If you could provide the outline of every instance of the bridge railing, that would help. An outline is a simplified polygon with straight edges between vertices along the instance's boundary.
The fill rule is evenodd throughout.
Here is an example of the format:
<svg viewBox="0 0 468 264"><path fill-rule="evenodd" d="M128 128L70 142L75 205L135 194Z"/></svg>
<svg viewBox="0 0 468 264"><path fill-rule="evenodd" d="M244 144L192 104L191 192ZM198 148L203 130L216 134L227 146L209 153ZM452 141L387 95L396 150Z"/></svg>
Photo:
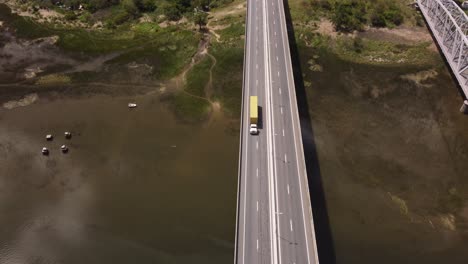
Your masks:
<svg viewBox="0 0 468 264"><path fill-rule="evenodd" d="M454 2L451 0L418 0L418 5L435 37L443 53L462 89L467 99L468 97L468 40L467 36L468 32L468 17L464 11Z"/></svg>

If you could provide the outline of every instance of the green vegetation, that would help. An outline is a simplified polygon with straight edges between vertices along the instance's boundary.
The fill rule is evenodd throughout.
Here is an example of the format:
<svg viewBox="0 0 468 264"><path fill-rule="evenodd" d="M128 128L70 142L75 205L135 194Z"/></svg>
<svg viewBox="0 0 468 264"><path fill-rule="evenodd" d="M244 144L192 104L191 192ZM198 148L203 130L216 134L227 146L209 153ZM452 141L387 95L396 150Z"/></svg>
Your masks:
<svg viewBox="0 0 468 264"><path fill-rule="evenodd" d="M201 97L206 97L205 88L208 83L210 75L210 68L212 65L211 59L208 57L204 57L201 61L194 66L186 75L186 79L185 91L193 95Z"/></svg>
<svg viewBox="0 0 468 264"><path fill-rule="evenodd" d="M112 9L112 14L104 18L103 22L109 29L131 20L138 18L144 13L151 13L156 15L164 15L166 19L176 21L185 16L190 17L195 16L197 25L203 26L203 20L206 25L206 19L202 14L212 8L217 7L232 2L233 0L143 0L34 0L33 3L41 8L51 8L65 14L65 19L70 20L75 20L81 13L86 12L92 14L98 11L108 9ZM194 8L199 11L192 15Z"/></svg>
<svg viewBox="0 0 468 264"><path fill-rule="evenodd" d="M135 61L139 63L145 63L153 66L154 79L167 79L178 74L182 69L190 60L196 51L199 39L192 31L182 30L176 27L169 27L161 30L147 26L142 26L137 30L148 30L147 32L159 30L145 43L140 43L140 45L129 50L120 56L109 62L110 63L114 63L123 64Z"/></svg>
<svg viewBox="0 0 468 264"><path fill-rule="evenodd" d="M434 61L435 56L427 49L430 43L423 43L415 45L407 45L369 39L353 38L341 38L337 40L334 50L337 54L344 59L355 62L373 64L389 64L408 63L417 65L430 64Z"/></svg>
<svg viewBox="0 0 468 264"><path fill-rule="evenodd" d="M200 61L187 73L185 87L183 92L179 92L172 97L172 100L177 116L185 121L192 122L202 120L206 118L210 108L210 104L209 100L206 96L205 89L208 84L210 76L210 69L212 65L212 61L209 57L205 57Z"/></svg>
<svg viewBox="0 0 468 264"><path fill-rule="evenodd" d="M306 23L326 17L332 21L337 31L346 32L351 32L355 30L363 30L365 26L384 27L394 27L402 24L405 22L417 24L418 20L418 16L414 14L408 6L408 1L404 0L397 0L393 1L383 0L375 0L371 1L365 0L293 0L291 4L292 8L291 12L294 22Z"/></svg>
<svg viewBox="0 0 468 264"><path fill-rule="evenodd" d="M243 63L244 52L243 45L243 41L238 41L229 45L223 44L214 44L212 47L211 53L217 60L216 66L213 70L213 81L214 95L215 99L220 101L226 114L236 117L240 116L241 98L242 91Z"/></svg>
<svg viewBox="0 0 468 264"><path fill-rule="evenodd" d="M199 31L200 29L201 31L202 27L206 26L208 19L208 14L204 12L198 12L198 11L194 13L192 17L192 20L194 24L199 26Z"/></svg>
<svg viewBox="0 0 468 264"><path fill-rule="evenodd" d="M245 28L244 24L240 23L233 23L228 27L224 29L219 31L221 36L221 40L224 41L226 41L238 39L241 35L245 34Z"/></svg>
<svg viewBox="0 0 468 264"><path fill-rule="evenodd" d="M348 1L336 2L334 5L334 11L332 17L332 22L334 23L336 30L340 31L349 32L356 30L362 30L366 22L366 16L365 18L366 10L366 6L363 1L353 0L346 0Z"/></svg>

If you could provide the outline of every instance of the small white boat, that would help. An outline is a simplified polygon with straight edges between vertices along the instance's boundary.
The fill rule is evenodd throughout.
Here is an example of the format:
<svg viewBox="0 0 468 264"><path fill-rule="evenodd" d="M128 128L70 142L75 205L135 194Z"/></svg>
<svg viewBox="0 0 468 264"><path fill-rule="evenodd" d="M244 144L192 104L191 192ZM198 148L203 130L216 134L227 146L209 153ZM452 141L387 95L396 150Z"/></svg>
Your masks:
<svg viewBox="0 0 468 264"><path fill-rule="evenodd" d="M70 131L69 133L68 131L64 133L66 139L70 139L72 135Z"/></svg>
<svg viewBox="0 0 468 264"><path fill-rule="evenodd" d="M64 153L68 152L68 147L66 145L62 145L61 148L62 152Z"/></svg>
<svg viewBox="0 0 468 264"><path fill-rule="evenodd" d="M128 103L128 107L130 108L134 108L138 106L137 105L136 103Z"/></svg>
<svg viewBox="0 0 468 264"><path fill-rule="evenodd" d="M45 147L43 147L41 152L42 152L43 155L48 155L49 154L49 150Z"/></svg>
<svg viewBox="0 0 468 264"><path fill-rule="evenodd" d="M47 135L46 136L46 140L51 141L53 139L53 135L49 134Z"/></svg>

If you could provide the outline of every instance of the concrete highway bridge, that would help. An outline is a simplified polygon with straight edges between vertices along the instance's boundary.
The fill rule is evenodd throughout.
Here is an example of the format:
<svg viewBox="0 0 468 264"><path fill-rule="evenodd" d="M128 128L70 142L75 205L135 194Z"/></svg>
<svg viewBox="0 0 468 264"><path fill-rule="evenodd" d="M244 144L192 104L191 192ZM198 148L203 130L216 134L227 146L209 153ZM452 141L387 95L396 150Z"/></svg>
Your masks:
<svg viewBox="0 0 468 264"><path fill-rule="evenodd" d="M465 98L468 98L468 17L464 11L452 0L417 0L420 9L427 23L446 59L464 94ZM461 111L468 114L468 102L466 99L462 106Z"/></svg>
<svg viewBox="0 0 468 264"><path fill-rule="evenodd" d="M236 239L235 264L269 263L312 264L318 263L318 257L307 176L291 61L283 0L247 0L246 33L241 128ZM258 96L260 134L256 135L249 135L249 96Z"/></svg>

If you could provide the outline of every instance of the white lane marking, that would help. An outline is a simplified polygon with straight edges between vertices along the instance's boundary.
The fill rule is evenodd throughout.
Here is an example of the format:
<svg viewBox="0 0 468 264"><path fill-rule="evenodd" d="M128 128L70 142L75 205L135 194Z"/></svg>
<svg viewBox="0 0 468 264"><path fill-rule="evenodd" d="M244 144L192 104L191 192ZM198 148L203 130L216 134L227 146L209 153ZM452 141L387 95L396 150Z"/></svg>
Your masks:
<svg viewBox="0 0 468 264"><path fill-rule="evenodd" d="M277 34L276 30L274 33L275 37Z"/></svg>
<svg viewBox="0 0 468 264"><path fill-rule="evenodd" d="M287 184L287 189L288 194L289 196L290 192L289 184Z"/></svg>
<svg viewBox="0 0 468 264"><path fill-rule="evenodd" d="M283 128L282 132L283 134L283 138L285 136L285 132Z"/></svg>
<svg viewBox="0 0 468 264"><path fill-rule="evenodd" d="M283 110L284 109L280 108L281 112L281 114L283 114Z"/></svg>
<svg viewBox="0 0 468 264"><path fill-rule="evenodd" d="M258 85L258 78L256 81L256 85Z"/></svg>
<svg viewBox="0 0 468 264"><path fill-rule="evenodd" d="M290 218L290 229L292 233L293 230L292 221Z"/></svg>
<svg viewBox="0 0 468 264"><path fill-rule="evenodd" d="M257 200L256 207L258 213L259 210L259 204Z"/></svg>
<svg viewBox="0 0 468 264"><path fill-rule="evenodd" d="M259 243L257 238L257 252L259 249Z"/></svg>
<svg viewBox="0 0 468 264"><path fill-rule="evenodd" d="M258 150L259 145L257 140L256 145L256 149Z"/></svg>
<svg viewBox="0 0 468 264"><path fill-rule="evenodd" d="M285 161L287 164L287 155L285 153L284 157L285 155Z"/></svg>
<svg viewBox="0 0 468 264"><path fill-rule="evenodd" d="M278 56L276 56L276 61L278 61Z"/></svg>
<svg viewBox="0 0 468 264"><path fill-rule="evenodd" d="M256 172L256 176L258 179L259 173L259 169L257 167Z"/></svg>
<svg viewBox="0 0 468 264"><path fill-rule="evenodd" d="M258 64L256 64L256 69L258 69Z"/></svg>
<svg viewBox="0 0 468 264"><path fill-rule="evenodd" d="M278 78L280 76L280 72L278 71L277 75L278 73Z"/></svg>
<svg viewBox="0 0 468 264"><path fill-rule="evenodd" d="M274 19L273 24L275 24L275 20Z"/></svg>
<svg viewBox="0 0 468 264"><path fill-rule="evenodd" d="M256 53L258 56L258 49L256 49Z"/></svg>
<svg viewBox="0 0 468 264"><path fill-rule="evenodd" d="M275 48L277 48L277 43L275 43Z"/></svg>
<svg viewBox="0 0 468 264"><path fill-rule="evenodd" d="M282 94L281 88L279 88L279 94Z"/></svg>

